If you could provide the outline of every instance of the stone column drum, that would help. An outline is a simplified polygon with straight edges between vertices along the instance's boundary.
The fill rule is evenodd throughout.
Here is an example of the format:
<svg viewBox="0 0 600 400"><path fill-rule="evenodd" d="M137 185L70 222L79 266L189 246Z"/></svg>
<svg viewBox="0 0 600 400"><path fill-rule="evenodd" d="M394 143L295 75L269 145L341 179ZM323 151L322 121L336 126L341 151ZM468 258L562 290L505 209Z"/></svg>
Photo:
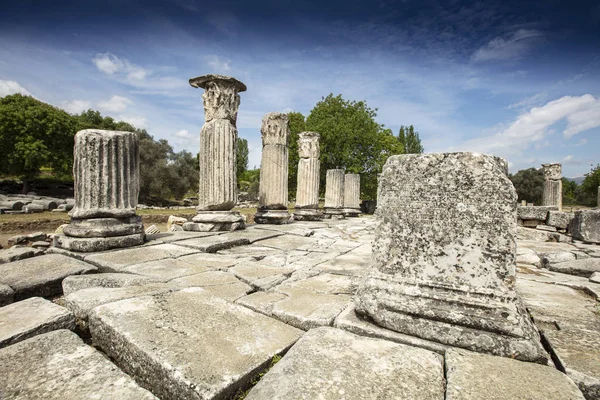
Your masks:
<svg viewBox="0 0 600 400"><path fill-rule="evenodd" d="M559 211L562 211L562 168L561 164L555 163L553 164L542 164L544 174L545 178L543 192L542 206L557 206Z"/></svg>
<svg viewBox="0 0 600 400"><path fill-rule="evenodd" d="M203 96L205 123L200 131L199 176L199 205L197 209L197 215L190 222L183 224L183 229L187 231L227 231L245 228L243 217L238 212L231 211L237 201L236 158L236 151L238 134L236 127L237 114L240 101L240 97L238 93L246 90L246 86L241 82L231 77L220 75L209 74L188 80L192 87L205 89Z"/></svg>
<svg viewBox="0 0 600 400"><path fill-rule="evenodd" d="M319 202L320 156L320 150L319 145L320 135L315 132L299 132L298 146L299 158L297 177L297 184L296 201L294 215L294 220L308 220L313 221L323 219L323 214L318 210Z"/></svg>
<svg viewBox="0 0 600 400"><path fill-rule="evenodd" d="M344 215L347 217L357 217L361 214L360 207L360 174L345 174L344 193Z"/></svg>
<svg viewBox="0 0 600 400"><path fill-rule="evenodd" d="M259 194L259 206L253 221L259 224L283 224L288 222L290 217L287 207L288 201L288 155L289 121L287 115L282 113L273 112L265 115L262 120L261 131L263 144L260 173Z"/></svg>
<svg viewBox="0 0 600 400"><path fill-rule="evenodd" d="M508 177L507 164L504 160L488 155L473 153L444 153L440 154L411 154L390 157L384 167L378 190L378 203L373 254L374 266L360 286L355 298L357 314L366 316L387 329L456 347L534 362L547 363L548 357L541 344L539 335L515 291L516 269L517 194Z"/></svg>
<svg viewBox="0 0 600 400"><path fill-rule="evenodd" d="M100 251L115 248L128 247L143 244L145 237L141 217L135 215L139 192L139 140L137 134L130 132L112 131L88 129L78 132L75 137L73 174L74 178L75 205L69 214L71 218L70 224L64 228L64 235L55 236L55 246L73 251L84 252Z"/></svg>
<svg viewBox="0 0 600 400"><path fill-rule="evenodd" d="M345 175L343 169L332 169L326 171L326 185L324 218L329 219L344 219L344 195Z"/></svg>

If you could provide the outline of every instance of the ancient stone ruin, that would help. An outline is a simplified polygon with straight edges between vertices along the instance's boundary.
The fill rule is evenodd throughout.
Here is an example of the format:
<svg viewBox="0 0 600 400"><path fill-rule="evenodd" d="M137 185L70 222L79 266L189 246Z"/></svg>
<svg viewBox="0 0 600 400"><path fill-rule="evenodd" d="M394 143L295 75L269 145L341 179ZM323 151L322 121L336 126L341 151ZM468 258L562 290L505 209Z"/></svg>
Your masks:
<svg viewBox="0 0 600 400"><path fill-rule="evenodd" d="M395 331L462 348L530 361L547 362L547 355L540 343L539 337L515 291L516 223L516 193L508 178L506 161L491 156L472 153L436 154L391 156L385 165L379 187L376 236L373 243L374 269L363 283L356 298L357 312L367 316L382 326Z"/></svg>
<svg viewBox="0 0 600 400"><path fill-rule="evenodd" d="M562 168L561 164L556 163L552 164L542 164L545 179L544 183L542 205L545 206L554 206L558 207L558 211L562 211Z"/></svg>
<svg viewBox="0 0 600 400"><path fill-rule="evenodd" d="M242 216L237 212L232 210L237 201L237 187L235 158L238 135L236 125L240 97L238 93L246 90L246 86L234 78L221 75L210 74L190 79L190 86L205 89L203 96L205 116L205 122L200 133L200 141L199 204L196 215L191 222L184 224L183 229L187 231L230 231L244 228L245 224Z"/></svg>
<svg viewBox="0 0 600 400"><path fill-rule="evenodd" d="M332 169L326 171L326 185L324 211L324 218L329 219L345 219L344 206L344 193L345 175L343 169Z"/></svg>
<svg viewBox="0 0 600 400"><path fill-rule="evenodd" d="M298 147L299 159L297 177L297 184L296 201L294 215L294 219L300 221L304 220L311 221L321 220L323 216L322 212L318 209L319 203L320 151L319 144L320 134L313 132L299 132Z"/></svg>
<svg viewBox="0 0 600 400"><path fill-rule="evenodd" d="M255 222L261 224L280 224L287 223L290 217L288 210L288 152L289 122L287 114L273 112L265 115L262 120L261 130L263 146L260 172L259 193L259 206L254 218Z"/></svg>
<svg viewBox="0 0 600 400"><path fill-rule="evenodd" d="M344 193L344 215L347 217L358 217L360 214L360 174L345 174Z"/></svg>
<svg viewBox="0 0 600 400"><path fill-rule="evenodd" d="M77 132L75 139L73 175L75 184L75 205L69 214L71 218L70 224L63 229L65 235L57 235L54 240L55 246L73 251L84 252L102 251L113 248L128 247L143 244L145 236L141 219L136 214L139 190L139 139L135 133L129 132L97 130L90 129Z"/></svg>

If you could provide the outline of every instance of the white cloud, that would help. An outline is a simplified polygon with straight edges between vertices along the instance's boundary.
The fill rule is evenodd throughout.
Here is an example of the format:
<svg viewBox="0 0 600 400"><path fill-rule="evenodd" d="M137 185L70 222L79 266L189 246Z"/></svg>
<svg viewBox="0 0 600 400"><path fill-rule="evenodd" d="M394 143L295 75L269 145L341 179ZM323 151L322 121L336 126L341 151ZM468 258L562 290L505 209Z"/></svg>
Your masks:
<svg viewBox="0 0 600 400"><path fill-rule="evenodd" d="M535 30L519 29L508 38L496 37L480 48L471 56L471 61L479 62L503 60L507 60L517 58L526 53L532 46L536 38L543 36L542 32Z"/></svg>
<svg viewBox="0 0 600 400"><path fill-rule="evenodd" d="M9 80L0 80L0 97L8 96L9 95L19 93L25 95L31 95L30 92L15 81Z"/></svg>
<svg viewBox="0 0 600 400"><path fill-rule="evenodd" d="M503 156L510 156L523 151L531 145L545 146L545 137L552 133L551 127L557 122L566 119L567 124L563 134L567 139L585 130L600 126L600 99L588 94L581 96L565 96L549 102L543 106L533 108L529 111L518 116L516 120L507 127L490 136L476 138L465 142L460 146L460 150L483 152Z"/></svg>
<svg viewBox="0 0 600 400"><path fill-rule="evenodd" d="M121 120L130 124L137 128L138 128L142 129L147 127L147 119L141 116L121 116L116 120Z"/></svg>
<svg viewBox="0 0 600 400"><path fill-rule="evenodd" d="M174 135L179 138L186 139L191 138L192 136L190 132L184 129L184 130L177 131Z"/></svg>
<svg viewBox="0 0 600 400"><path fill-rule="evenodd" d="M129 105L134 105L133 101L123 96L113 95L111 98L105 101L100 101L98 104L98 108L103 111L110 113L119 113L125 111Z"/></svg>
<svg viewBox="0 0 600 400"><path fill-rule="evenodd" d="M205 57L205 59L207 63L214 71L216 73L226 72L231 70L231 68L229 64L231 62L228 60L223 60L216 55L209 55Z"/></svg>
<svg viewBox="0 0 600 400"><path fill-rule="evenodd" d="M125 64L118 57L113 54L109 53L103 54L97 54L95 58L92 60L93 62L99 70L107 74L112 75L117 72L125 68Z"/></svg>
<svg viewBox="0 0 600 400"><path fill-rule="evenodd" d="M91 104L89 101L81 100L73 100L71 101L63 101L61 104L61 108L68 112L72 114L77 114L90 108Z"/></svg>

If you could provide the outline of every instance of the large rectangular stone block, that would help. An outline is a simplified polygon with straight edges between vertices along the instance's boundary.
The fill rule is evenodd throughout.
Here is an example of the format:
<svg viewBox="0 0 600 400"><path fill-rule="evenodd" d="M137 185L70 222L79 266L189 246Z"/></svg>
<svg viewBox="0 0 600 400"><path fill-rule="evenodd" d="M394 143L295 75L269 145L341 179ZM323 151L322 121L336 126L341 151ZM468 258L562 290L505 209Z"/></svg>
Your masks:
<svg viewBox="0 0 600 400"><path fill-rule="evenodd" d="M576 211L569 230L574 238L587 242L596 243L600 243L600 208L595 210L584 210Z"/></svg>
<svg viewBox="0 0 600 400"><path fill-rule="evenodd" d="M374 268L363 282L356 299L357 312L371 318L379 325L396 331L453 346L531 361L546 362L547 355L539 343L539 336L514 290L516 258L516 192L508 178L506 161L495 157L473 153L436 154L392 156L387 160L379 184L376 237L373 243Z"/></svg>

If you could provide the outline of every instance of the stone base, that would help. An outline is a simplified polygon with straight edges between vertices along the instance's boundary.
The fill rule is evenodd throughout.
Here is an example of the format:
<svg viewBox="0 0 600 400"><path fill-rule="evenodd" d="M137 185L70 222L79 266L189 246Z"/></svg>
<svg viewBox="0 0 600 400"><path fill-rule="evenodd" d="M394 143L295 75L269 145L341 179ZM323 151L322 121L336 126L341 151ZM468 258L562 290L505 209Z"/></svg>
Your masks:
<svg viewBox="0 0 600 400"><path fill-rule="evenodd" d="M123 218L100 218L80 219L72 218L70 223L62 229L66 235L71 237L84 238L100 238L126 236L139 234L144 232L142 220L141 216L132 216Z"/></svg>
<svg viewBox="0 0 600 400"><path fill-rule="evenodd" d="M343 209L345 217L359 217L361 213L361 211L360 209L352 208L345 208Z"/></svg>
<svg viewBox="0 0 600 400"><path fill-rule="evenodd" d="M380 272L372 272L362 285L355 299L357 313L369 317L378 325L395 331L452 346L495 355L546 364L549 358L541 344L539 335L515 292L504 292L482 289L469 289L422 282L408 282Z"/></svg>
<svg viewBox="0 0 600 400"><path fill-rule="evenodd" d="M206 232L217 231L231 231L245 229L244 217L238 211L198 211L198 214L192 218L192 222L187 222L182 225L184 231Z"/></svg>
<svg viewBox="0 0 600 400"><path fill-rule="evenodd" d="M290 216L289 212L286 210L261 210L259 209L254 217L254 222L258 224L275 224L277 225L282 224L286 224L289 222Z"/></svg>
<svg viewBox="0 0 600 400"><path fill-rule="evenodd" d="M323 213L317 209L296 209L293 215L295 220L300 221L318 221L323 219Z"/></svg>
<svg viewBox="0 0 600 400"><path fill-rule="evenodd" d="M324 219L345 219L345 216L344 209L340 208L325 208L323 216Z"/></svg>
<svg viewBox="0 0 600 400"><path fill-rule="evenodd" d="M54 246L64 249L76 252L95 252L118 248L124 248L136 246L143 244L145 240L145 232L135 234L122 236L100 237L96 237L80 238L63 235L56 235L54 238Z"/></svg>

